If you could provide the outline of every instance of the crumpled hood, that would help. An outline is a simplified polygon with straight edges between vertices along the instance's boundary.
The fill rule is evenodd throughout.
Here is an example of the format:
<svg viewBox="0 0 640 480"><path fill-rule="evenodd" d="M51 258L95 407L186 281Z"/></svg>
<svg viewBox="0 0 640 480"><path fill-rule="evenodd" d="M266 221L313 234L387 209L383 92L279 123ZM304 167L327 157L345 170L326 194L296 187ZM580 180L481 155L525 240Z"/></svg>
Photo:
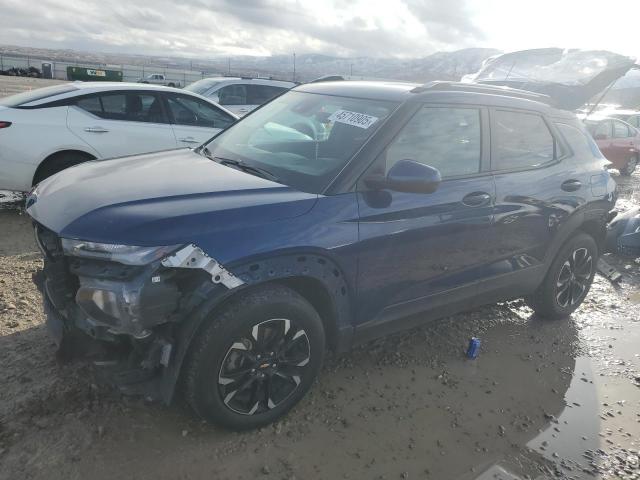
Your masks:
<svg viewBox="0 0 640 480"><path fill-rule="evenodd" d="M634 59L608 51L566 50L558 48L545 48L513 52L495 56L485 61L483 67L475 74L466 76L462 81L505 86L548 95L556 107L568 110L574 110L582 106L595 96L606 90L609 85L625 75L629 70L636 67Z"/></svg>
<svg viewBox="0 0 640 480"><path fill-rule="evenodd" d="M66 170L42 182L27 200L27 211L35 220L63 237L108 243L116 243L145 246L168 245L194 242L201 235L220 234L227 230L292 218L310 211L318 195L300 192L292 188L221 165L186 149L107 160L91 161Z"/></svg>

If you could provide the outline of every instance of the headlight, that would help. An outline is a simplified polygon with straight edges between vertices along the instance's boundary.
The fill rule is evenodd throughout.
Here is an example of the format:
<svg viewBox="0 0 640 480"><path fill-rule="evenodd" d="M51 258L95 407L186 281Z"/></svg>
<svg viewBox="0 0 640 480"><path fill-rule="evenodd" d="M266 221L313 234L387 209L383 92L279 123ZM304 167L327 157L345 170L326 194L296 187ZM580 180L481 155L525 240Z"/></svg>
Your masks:
<svg viewBox="0 0 640 480"><path fill-rule="evenodd" d="M162 258L182 246L182 245L148 247L125 245L99 243L79 240L68 239L62 238L62 245L65 255L88 258L93 258L112 261L128 265L145 265Z"/></svg>

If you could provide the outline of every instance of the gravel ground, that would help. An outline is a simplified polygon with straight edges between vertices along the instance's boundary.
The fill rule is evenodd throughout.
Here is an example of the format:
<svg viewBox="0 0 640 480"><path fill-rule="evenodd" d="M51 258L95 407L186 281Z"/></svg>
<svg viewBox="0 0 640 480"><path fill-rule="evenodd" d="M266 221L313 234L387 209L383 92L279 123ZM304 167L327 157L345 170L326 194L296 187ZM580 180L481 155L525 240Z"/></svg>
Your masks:
<svg viewBox="0 0 640 480"><path fill-rule="evenodd" d="M255 432L231 433L197 421L181 406L146 405L139 399L123 397L95 381L91 367L82 363L57 365L52 343L46 335L40 297L30 277L42 265L28 219L9 203L0 212L0 433L0 479L245 479L249 478L300 479L416 479L612 478L640 479L638 460L640 427L640 260L611 256L607 259L625 275L619 287L598 276L588 299L571 319L552 322L536 319L521 300L490 306L370 343L350 353L328 359L318 381L308 396L283 421ZM624 203L640 202L640 172L631 179L618 178ZM463 351L470 336L482 338L481 356L475 361L465 360Z"/></svg>

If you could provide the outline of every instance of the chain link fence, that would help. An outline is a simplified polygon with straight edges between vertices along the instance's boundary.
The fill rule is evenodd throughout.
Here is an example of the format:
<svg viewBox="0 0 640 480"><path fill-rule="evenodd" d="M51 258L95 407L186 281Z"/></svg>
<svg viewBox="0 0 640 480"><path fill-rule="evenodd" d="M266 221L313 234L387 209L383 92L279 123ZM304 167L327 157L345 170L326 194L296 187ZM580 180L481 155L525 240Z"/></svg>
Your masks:
<svg viewBox="0 0 640 480"><path fill-rule="evenodd" d="M119 71L123 73L123 81L128 82L136 82L145 77L151 74L164 74L167 81L184 86L208 76L217 75L213 72L204 72L192 70L177 69L155 65L129 65L123 64L119 65L77 62L53 61L45 58L27 57L19 57L0 54L0 70L4 71L13 68L20 68L27 69L30 67L34 67L43 72L43 64L47 63L51 64L52 79L67 80L67 67L74 66L96 69L105 69Z"/></svg>

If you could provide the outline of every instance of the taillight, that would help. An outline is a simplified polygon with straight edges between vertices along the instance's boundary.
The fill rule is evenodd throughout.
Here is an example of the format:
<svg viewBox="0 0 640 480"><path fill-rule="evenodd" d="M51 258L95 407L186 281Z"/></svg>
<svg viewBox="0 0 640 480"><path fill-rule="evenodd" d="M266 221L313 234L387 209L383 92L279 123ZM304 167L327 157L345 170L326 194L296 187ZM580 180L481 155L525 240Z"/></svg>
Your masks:
<svg viewBox="0 0 640 480"><path fill-rule="evenodd" d="M2 121L0 121L0 129L7 128L12 125L12 122Z"/></svg>

